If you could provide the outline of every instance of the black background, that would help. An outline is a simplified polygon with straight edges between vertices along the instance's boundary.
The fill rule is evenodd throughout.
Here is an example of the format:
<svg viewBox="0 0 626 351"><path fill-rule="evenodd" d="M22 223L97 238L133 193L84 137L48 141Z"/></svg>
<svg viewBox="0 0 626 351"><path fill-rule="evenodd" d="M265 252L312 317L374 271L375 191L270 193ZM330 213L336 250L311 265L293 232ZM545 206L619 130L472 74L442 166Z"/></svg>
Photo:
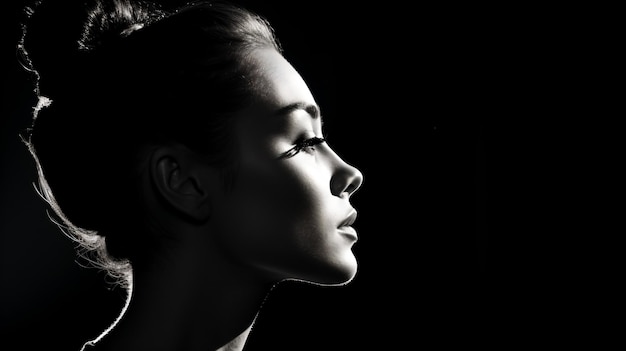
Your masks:
<svg viewBox="0 0 626 351"><path fill-rule="evenodd" d="M389 350L413 349L415 345L434 345L438 348L499 347L503 345L528 343L545 333L541 327L527 325L524 321L534 308L511 281L506 249L490 232L491 220L487 206L490 183L486 165L492 162L486 127L490 118L501 115L508 96L505 81L511 75L508 26L491 11L478 7L403 5L399 1L342 7L326 2L237 1L266 16L272 22L285 49L285 55L302 74L322 108L330 142L341 157L364 172L364 184L352 199L360 214L356 226L361 239L354 249L361 267L355 280L348 287L320 287L296 283L282 283L272 292L262 310L246 350L361 350L378 344ZM15 61L15 45L18 39L21 2L2 3L3 40L2 45L2 87L0 200L2 343L19 346L8 349L78 350L83 341L98 334L116 316L123 301L120 290L109 290L101 273L76 264L73 245L47 217L45 204L34 191L35 167L17 134L28 126L34 98L28 76ZM62 18L51 26L63 26Z"/></svg>

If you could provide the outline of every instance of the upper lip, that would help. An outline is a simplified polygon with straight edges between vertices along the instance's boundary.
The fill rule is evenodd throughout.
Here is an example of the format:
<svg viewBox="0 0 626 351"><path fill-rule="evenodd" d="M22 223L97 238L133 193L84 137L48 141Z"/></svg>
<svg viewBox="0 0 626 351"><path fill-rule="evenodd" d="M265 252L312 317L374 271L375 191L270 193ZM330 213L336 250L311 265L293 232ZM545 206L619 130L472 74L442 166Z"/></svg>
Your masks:
<svg viewBox="0 0 626 351"><path fill-rule="evenodd" d="M349 226L351 226L355 221L357 217L357 211L353 209L343 222L340 225L340 227Z"/></svg>

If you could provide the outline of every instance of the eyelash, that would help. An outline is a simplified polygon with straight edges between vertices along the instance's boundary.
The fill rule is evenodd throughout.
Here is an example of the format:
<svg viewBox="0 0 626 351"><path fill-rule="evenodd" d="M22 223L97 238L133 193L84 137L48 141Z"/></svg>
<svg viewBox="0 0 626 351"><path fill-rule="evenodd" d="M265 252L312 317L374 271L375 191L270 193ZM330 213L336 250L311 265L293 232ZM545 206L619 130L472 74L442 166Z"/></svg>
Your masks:
<svg viewBox="0 0 626 351"><path fill-rule="evenodd" d="M291 158L300 152L307 149L311 150L311 152L315 150L314 147L327 141L325 138L315 137L306 139L301 139L296 142L295 146L280 155L279 159Z"/></svg>

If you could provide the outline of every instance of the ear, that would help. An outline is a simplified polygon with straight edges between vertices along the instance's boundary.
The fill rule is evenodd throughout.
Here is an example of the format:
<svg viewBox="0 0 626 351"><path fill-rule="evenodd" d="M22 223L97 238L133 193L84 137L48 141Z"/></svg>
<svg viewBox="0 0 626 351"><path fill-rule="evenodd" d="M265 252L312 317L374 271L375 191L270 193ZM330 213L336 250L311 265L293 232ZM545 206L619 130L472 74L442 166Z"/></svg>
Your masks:
<svg viewBox="0 0 626 351"><path fill-rule="evenodd" d="M217 181L216 170L204 162L197 153L182 145L177 144L157 147L153 152L150 158L150 179L157 196L171 209L188 219L198 223L202 223L209 219L212 210L211 195Z"/></svg>

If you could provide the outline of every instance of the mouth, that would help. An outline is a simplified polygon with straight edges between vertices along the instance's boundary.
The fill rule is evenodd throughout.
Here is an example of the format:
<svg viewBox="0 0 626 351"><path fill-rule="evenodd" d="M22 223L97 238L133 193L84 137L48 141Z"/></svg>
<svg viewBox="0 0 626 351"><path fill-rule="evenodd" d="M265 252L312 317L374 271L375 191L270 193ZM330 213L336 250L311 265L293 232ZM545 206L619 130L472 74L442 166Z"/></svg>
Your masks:
<svg viewBox="0 0 626 351"><path fill-rule="evenodd" d="M338 228L338 232L347 237L353 241L357 241L357 235L356 231L352 226L352 224L356 221L357 213L354 209L352 211L348 217L342 222Z"/></svg>
<svg viewBox="0 0 626 351"><path fill-rule="evenodd" d="M348 227L352 226L354 222L355 222L357 217L357 213L356 210L353 209L348 217L341 223L339 227Z"/></svg>

